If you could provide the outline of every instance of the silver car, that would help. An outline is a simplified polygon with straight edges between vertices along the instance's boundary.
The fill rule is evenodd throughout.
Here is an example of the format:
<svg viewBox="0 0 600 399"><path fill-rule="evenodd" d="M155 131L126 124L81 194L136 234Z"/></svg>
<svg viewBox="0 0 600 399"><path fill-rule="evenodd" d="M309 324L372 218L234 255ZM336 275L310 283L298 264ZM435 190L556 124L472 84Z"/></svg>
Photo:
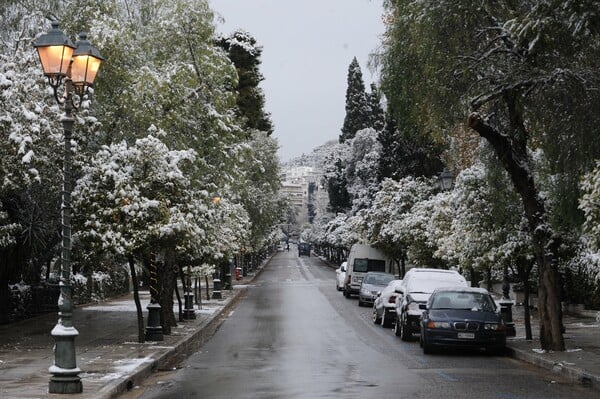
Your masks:
<svg viewBox="0 0 600 399"><path fill-rule="evenodd" d="M368 272L363 279L360 286L358 297L358 305L362 306L374 303L375 299L380 291L391 281L395 278L392 274L381 272Z"/></svg>
<svg viewBox="0 0 600 399"><path fill-rule="evenodd" d="M383 327L388 328L394 325L396 318L396 311L395 307L397 298L401 298L401 294L397 290L401 287L402 280L392 280L381 292L381 294L377 296L373 305L373 321L376 325L380 323Z"/></svg>

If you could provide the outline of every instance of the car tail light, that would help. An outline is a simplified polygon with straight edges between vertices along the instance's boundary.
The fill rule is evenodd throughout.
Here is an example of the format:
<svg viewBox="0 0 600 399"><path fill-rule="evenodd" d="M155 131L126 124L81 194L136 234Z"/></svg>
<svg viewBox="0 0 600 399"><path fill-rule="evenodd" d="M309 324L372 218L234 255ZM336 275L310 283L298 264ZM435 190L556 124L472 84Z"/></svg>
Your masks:
<svg viewBox="0 0 600 399"><path fill-rule="evenodd" d="M394 295L390 296L390 297L388 301L390 303L396 303L396 297L397 296Z"/></svg>

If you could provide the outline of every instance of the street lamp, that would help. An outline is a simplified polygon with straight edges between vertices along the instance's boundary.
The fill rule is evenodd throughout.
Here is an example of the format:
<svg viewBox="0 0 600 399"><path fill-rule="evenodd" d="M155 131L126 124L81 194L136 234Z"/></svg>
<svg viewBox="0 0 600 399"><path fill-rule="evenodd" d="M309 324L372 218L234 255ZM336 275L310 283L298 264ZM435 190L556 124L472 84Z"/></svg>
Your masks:
<svg viewBox="0 0 600 399"><path fill-rule="evenodd" d="M440 174L438 177L440 186L442 190L446 191L452 189L452 188L454 181L454 175L449 171L445 168L444 169Z"/></svg>
<svg viewBox="0 0 600 399"><path fill-rule="evenodd" d="M64 132L62 209L62 240L60 286L58 321L51 333L55 340L54 353L54 364L48 369L52 376L49 383L49 393L81 393L83 389L79 374L81 370L76 365L75 345L74 341L78 333L72 322L72 295L70 282L71 270L70 258L71 244L71 139L74 120L72 113L77 108L88 89L93 83L103 58L97 49L88 42L85 34L80 34L78 42L74 44L59 28L58 22L53 22L51 30L37 38L33 45L37 50L42 66L44 74L53 90L54 96L59 105L64 105L64 115L61 119ZM59 98L58 89L64 81L64 95ZM79 96L77 105L73 98L74 94Z"/></svg>

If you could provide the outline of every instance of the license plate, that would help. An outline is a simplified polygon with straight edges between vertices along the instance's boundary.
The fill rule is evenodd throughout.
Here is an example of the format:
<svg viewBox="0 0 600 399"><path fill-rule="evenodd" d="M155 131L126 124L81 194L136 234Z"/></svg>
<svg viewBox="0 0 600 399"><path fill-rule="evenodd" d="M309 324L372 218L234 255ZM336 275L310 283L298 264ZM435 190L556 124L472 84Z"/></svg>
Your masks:
<svg viewBox="0 0 600 399"><path fill-rule="evenodd" d="M475 334L473 333L463 333L459 332L458 334L458 338L461 339L473 339L475 338Z"/></svg>

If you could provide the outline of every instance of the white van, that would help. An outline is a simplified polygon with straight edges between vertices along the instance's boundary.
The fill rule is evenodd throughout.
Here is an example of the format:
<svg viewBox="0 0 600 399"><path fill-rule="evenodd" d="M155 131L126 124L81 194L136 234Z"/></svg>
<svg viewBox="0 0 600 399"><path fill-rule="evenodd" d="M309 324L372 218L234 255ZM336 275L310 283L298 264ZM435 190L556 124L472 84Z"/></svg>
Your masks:
<svg viewBox="0 0 600 399"><path fill-rule="evenodd" d="M346 277L343 289L344 296L348 298L352 295L358 295L362 280L367 272L384 272L393 274L392 269L392 262L382 252L375 248L364 244L354 244L351 248L347 261Z"/></svg>

